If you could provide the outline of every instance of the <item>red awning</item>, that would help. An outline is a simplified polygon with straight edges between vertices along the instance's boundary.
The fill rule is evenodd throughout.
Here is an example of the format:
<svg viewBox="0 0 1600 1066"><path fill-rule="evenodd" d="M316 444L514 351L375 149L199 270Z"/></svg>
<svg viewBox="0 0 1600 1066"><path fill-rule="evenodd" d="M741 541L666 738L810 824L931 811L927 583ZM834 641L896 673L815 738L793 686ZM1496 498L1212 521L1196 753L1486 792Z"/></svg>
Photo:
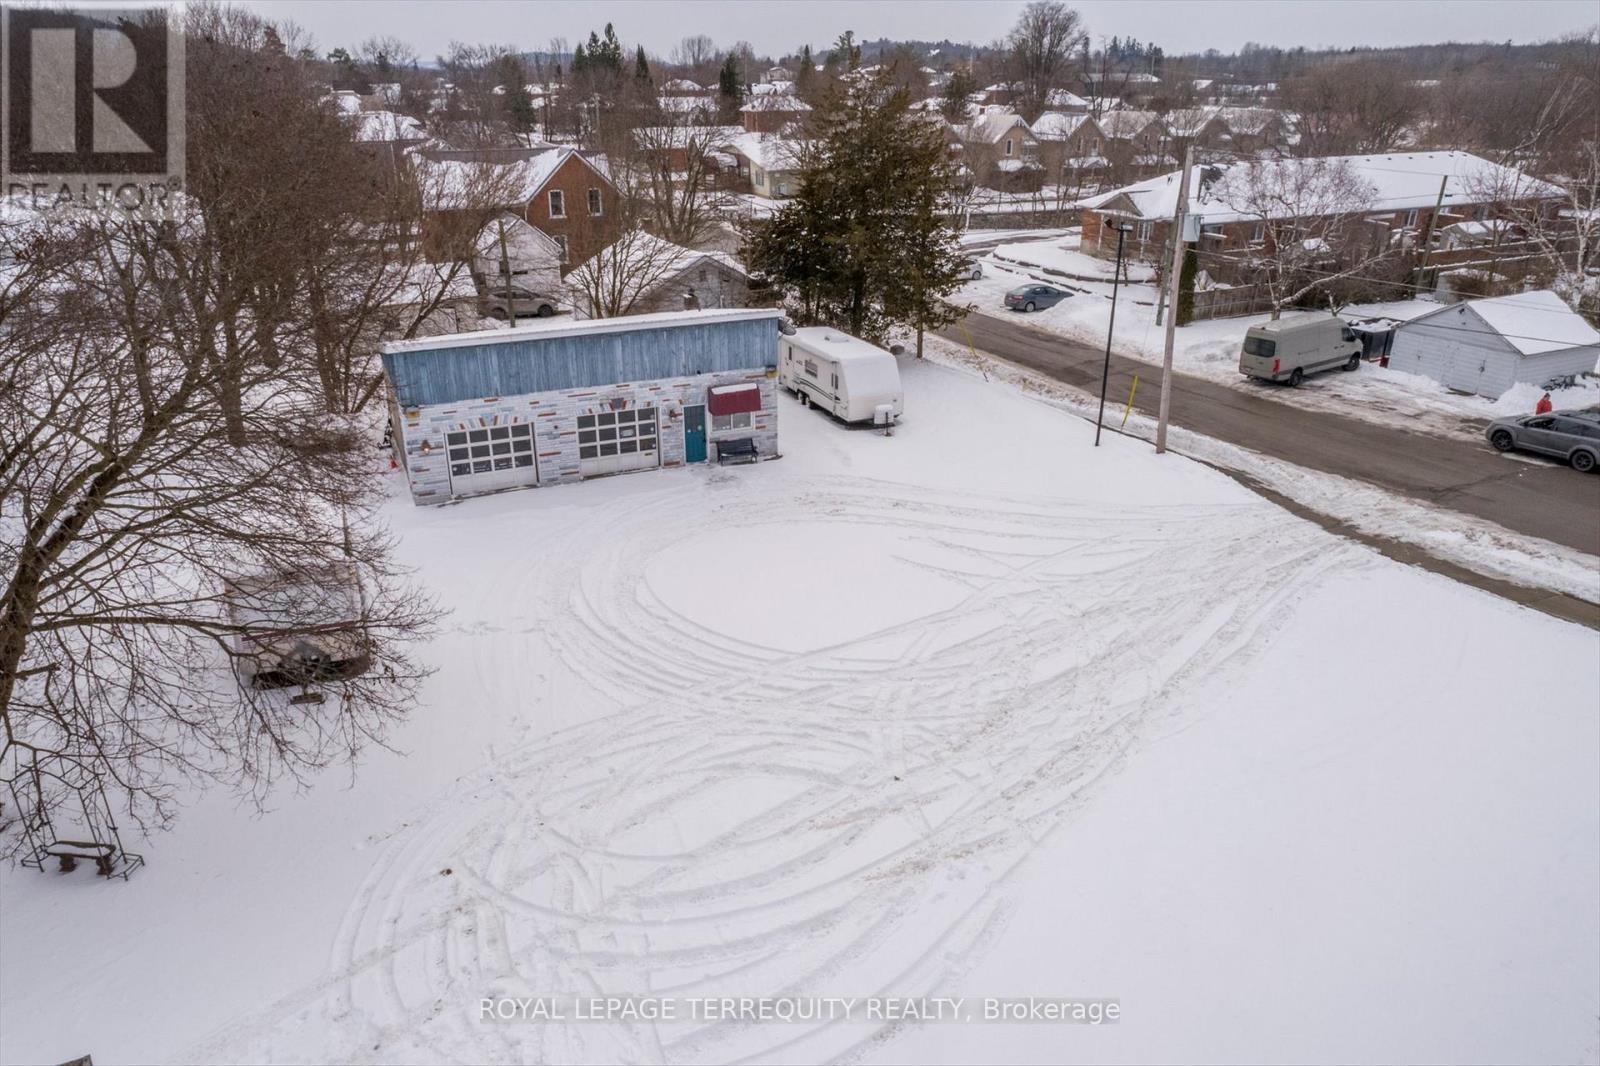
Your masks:
<svg viewBox="0 0 1600 1066"><path fill-rule="evenodd" d="M754 383L714 387L708 391L708 407L711 415L729 415L738 413L755 412L761 410L761 400L759 384Z"/></svg>

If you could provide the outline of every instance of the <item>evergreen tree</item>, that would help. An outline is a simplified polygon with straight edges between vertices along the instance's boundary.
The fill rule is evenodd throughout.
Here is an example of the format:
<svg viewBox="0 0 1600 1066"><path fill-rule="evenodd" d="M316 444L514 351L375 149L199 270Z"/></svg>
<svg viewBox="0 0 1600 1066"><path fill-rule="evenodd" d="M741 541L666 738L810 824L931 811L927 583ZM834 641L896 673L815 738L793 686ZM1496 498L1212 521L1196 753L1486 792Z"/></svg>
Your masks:
<svg viewBox="0 0 1600 1066"><path fill-rule="evenodd" d="M588 59L584 49L584 45L580 43L575 47L572 63L572 73L574 78L578 78L588 72Z"/></svg>
<svg viewBox="0 0 1600 1066"><path fill-rule="evenodd" d="M725 109L736 109L743 103L744 93L737 57L734 53L730 52L726 57L719 72L718 90Z"/></svg>
<svg viewBox="0 0 1600 1066"><path fill-rule="evenodd" d="M968 120L967 108L969 100L979 87L975 78L970 71L965 68L958 67L952 73L941 95L940 113L951 123L962 123Z"/></svg>
<svg viewBox="0 0 1600 1066"><path fill-rule="evenodd" d="M635 66L635 80L643 87L649 87L652 83L652 78L645 52L641 44L636 49Z"/></svg>
<svg viewBox="0 0 1600 1066"><path fill-rule="evenodd" d="M810 45L806 44L802 47L798 72L795 77L795 91L797 96L809 103L814 90L816 78L815 63Z"/></svg>
<svg viewBox="0 0 1600 1066"><path fill-rule="evenodd" d="M831 323L867 339L882 340L892 326L909 326L921 331L948 323L962 312L942 300L961 286L961 253L946 213L957 177L940 128L910 111L911 94L881 78L853 81L834 88L815 114L815 136L801 164L799 194L784 204L768 222L752 230L748 250L751 265L791 292L801 321Z"/></svg>

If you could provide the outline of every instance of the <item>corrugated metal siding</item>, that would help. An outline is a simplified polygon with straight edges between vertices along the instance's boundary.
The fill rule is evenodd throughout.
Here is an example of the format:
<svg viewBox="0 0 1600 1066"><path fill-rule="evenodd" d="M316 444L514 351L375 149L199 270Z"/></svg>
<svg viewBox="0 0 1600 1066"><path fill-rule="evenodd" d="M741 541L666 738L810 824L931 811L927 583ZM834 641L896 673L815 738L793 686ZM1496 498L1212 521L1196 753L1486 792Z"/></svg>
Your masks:
<svg viewBox="0 0 1600 1066"><path fill-rule="evenodd" d="M485 397L545 392L617 383L645 381L776 366L777 319L761 319L545 339L527 338L443 349L387 353L381 358L402 406L448 403Z"/></svg>

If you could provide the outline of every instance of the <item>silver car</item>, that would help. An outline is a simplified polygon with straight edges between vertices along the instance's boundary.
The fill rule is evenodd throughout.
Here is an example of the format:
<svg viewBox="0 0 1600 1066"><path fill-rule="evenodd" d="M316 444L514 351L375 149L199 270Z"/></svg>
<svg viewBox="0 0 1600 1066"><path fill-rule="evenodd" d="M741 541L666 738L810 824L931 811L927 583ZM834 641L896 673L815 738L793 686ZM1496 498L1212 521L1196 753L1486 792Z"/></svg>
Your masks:
<svg viewBox="0 0 1600 1066"><path fill-rule="evenodd" d="M513 312L518 320L549 317L556 313L558 305L557 299L517 286L508 288L496 286L488 290L483 297L483 313L496 319L507 320Z"/></svg>
<svg viewBox="0 0 1600 1066"><path fill-rule="evenodd" d="M1580 472L1593 471L1600 462L1600 411L1569 411L1504 418L1491 422L1485 431L1486 438L1493 447L1500 451L1522 450L1561 459Z"/></svg>

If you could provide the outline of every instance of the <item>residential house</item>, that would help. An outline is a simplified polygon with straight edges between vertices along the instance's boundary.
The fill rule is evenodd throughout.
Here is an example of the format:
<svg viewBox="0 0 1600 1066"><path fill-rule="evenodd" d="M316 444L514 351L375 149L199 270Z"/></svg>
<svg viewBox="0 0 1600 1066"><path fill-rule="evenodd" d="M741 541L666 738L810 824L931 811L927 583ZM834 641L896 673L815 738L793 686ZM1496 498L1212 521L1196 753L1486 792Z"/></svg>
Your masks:
<svg viewBox="0 0 1600 1066"><path fill-rule="evenodd" d="M1090 102L1083 97L1063 88L1049 89L1046 95L1045 106L1051 111L1079 114L1089 112L1091 108Z"/></svg>
<svg viewBox="0 0 1600 1066"><path fill-rule="evenodd" d="M488 290L500 290L512 285L538 294L554 296L559 293L563 263L562 247L555 239L530 224L519 214L503 211L487 222L474 240L471 276L477 284Z"/></svg>
<svg viewBox="0 0 1600 1066"><path fill-rule="evenodd" d="M384 343L381 353L396 458L404 468L414 504L431 505L502 490L578 482L594 477L708 462L724 444L735 441L766 459L777 455L776 360L781 312L776 309L720 309L591 320L547 319L516 328L451 334Z"/></svg>
<svg viewBox="0 0 1600 1066"><path fill-rule="evenodd" d="M1115 179L1126 179L1171 165L1169 130L1159 114L1153 111L1130 109L1117 109L1105 113L1097 120L1104 135L1105 155L1110 163Z"/></svg>
<svg viewBox="0 0 1600 1066"><path fill-rule="evenodd" d="M710 95L712 91L689 79L673 79L664 83L660 88L660 93L665 96L697 96Z"/></svg>
<svg viewBox="0 0 1600 1066"><path fill-rule="evenodd" d="M1535 291L1446 305L1396 326L1389 354L1389 368L1432 377L1453 390L1497 398L1518 383L1538 385L1555 376L1593 371L1600 360L1600 333L1551 291Z"/></svg>
<svg viewBox="0 0 1600 1066"><path fill-rule="evenodd" d="M1031 133L1039 145L1038 154L1047 182L1081 185L1088 176L1101 174L1108 165L1104 152L1104 136L1098 123L1087 114L1047 111L1031 124Z"/></svg>
<svg viewBox="0 0 1600 1066"><path fill-rule="evenodd" d="M1024 87L1021 82L991 84L978 92L978 102L984 105L1001 105L1008 106L1014 103Z"/></svg>
<svg viewBox="0 0 1600 1066"><path fill-rule="evenodd" d="M1278 213L1261 211L1259 205L1223 201L1232 171L1259 165L1263 184L1294 187L1295 173L1276 176L1272 169L1332 165L1347 169L1365 193L1362 207L1323 198L1356 221L1374 248L1411 244L1436 221L1440 226L1494 212L1495 205L1483 202L1491 189L1519 188L1527 201L1549 201L1553 206L1563 194L1560 189L1464 152L1446 151L1233 163L1223 167L1196 166L1191 179L1188 213L1195 218L1208 273L1226 280L1222 256L1243 262L1272 244L1274 226L1317 214L1306 206L1286 202ZM1081 250L1107 258L1116 254L1115 224L1133 226L1125 241L1124 255L1155 262L1162 255L1175 211L1180 172L1173 171L1100 194L1083 202ZM1435 251L1432 261L1458 263L1466 258ZM1437 221L1432 219L1436 201L1440 201L1443 181L1442 204Z"/></svg>
<svg viewBox="0 0 1600 1066"><path fill-rule="evenodd" d="M1217 115L1227 127L1230 146L1234 152L1249 156L1260 155L1277 151L1290 143L1290 130L1282 112L1274 109L1255 107L1235 107L1224 106L1215 109Z"/></svg>
<svg viewBox="0 0 1600 1066"><path fill-rule="evenodd" d="M1040 143L1020 115L1008 109L991 108L957 131L962 144L965 163L980 184L989 188L1007 191L1036 191L1043 185L1044 169L1040 159Z"/></svg>
<svg viewBox="0 0 1600 1066"><path fill-rule="evenodd" d="M454 241L476 235L492 212L508 209L556 241L567 264L582 261L617 237L622 197L601 163L573 148L552 148L513 162L493 162L470 159L417 160L427 215L425 234L433 253L459 256L459 249L452 250Z"/></svg>
<svg viewBox="0 0 1600 1066"><path fill-rule="evenodd" d="M567 292L576 315L582 319L683 310L744 307L750 304L750 276L741 264L731 256L721 252L692 250L639 230L628 234L567 274Z"/></svg>
<svg viewBox="0 0 1600 1066"><path fill-rule="evenodd" d="M812 109L807 103L790 94L770 94L751 97L740 109L743 127L747 132L773 134L783 132L790 124L802 121Z"/></svg>
<svg viewBox="0 0 1600 1066"><path fill-rule="evenodd" d="M1192 146L1197 149L1216 149L1231 146L1231 131L1217 109L1206 107L1171 110L1164 116L1169 136L1170 154L1180 164L1185 149Z"/></svg>
<svg viewBox="0 0 1600 1066"><path fill-rule="evenodd" d="M795 195L799 189L803 142L777 134L745 132L729 141L725 148L736 158L739 177L746 181L754 194L764 198L785 198Z"/></svg>

